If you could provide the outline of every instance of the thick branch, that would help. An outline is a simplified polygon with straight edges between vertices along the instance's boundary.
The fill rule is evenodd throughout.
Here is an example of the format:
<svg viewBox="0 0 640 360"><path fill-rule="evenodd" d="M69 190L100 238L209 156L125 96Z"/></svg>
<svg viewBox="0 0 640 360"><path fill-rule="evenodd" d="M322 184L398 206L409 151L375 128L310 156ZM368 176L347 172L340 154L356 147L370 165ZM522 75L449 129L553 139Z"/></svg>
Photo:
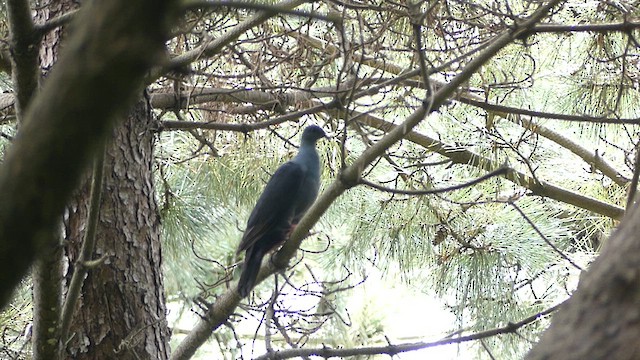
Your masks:
<svg viewBox="0 0 640 360"><path fill-rule="evenodd" d="M422 106L413 113L400 125L395 128L375 144L367 149L355 160L353 164L344 169L341 175L323 192L298 224L288 240L273 258L273 262L268 261L262 266L258 277L258 281L284 267L294 255L306 234L333 202L348 188L356 185L363 170L390 147L411 132L412 128L422 121L429 111L435 111L450 97L459 86L470 78L482 65L488 61L503 48L511 43L545 16L550 9L560 1L554 0L536 10L531 17L521 23L517 30L510 30L495 38L476 58L469 62L465 68L446 85L440 89L433 95L430 109ZM212 331L216 329L228 318L241 299L233 285L228 291L218 298L216 302L210 306L203 317L175 350L172 356L174 360L190 358L196 351L209 337Z"/></svg>
<svg viewBox="0 0 640 360"><path fill-rule="evenodd" d="M166 110L173 109L182 110L194 105L213 102L228 103L249 103L255 105L272 105L277 103L284 108L314 99L332 97L338 96L351 89L353 83L351 80L340 85L338 90L334 86L292 91L281 93L277 93L252 89L203 88L196 88L185 91L179 94L163 92L156 92L151 94L150 99L152 108Z"/></svg>
<svg viewBox="0 0 640 360"><path fill-rule="evenodd" d="M141 91L145 73L160 62L167 36L167 14L173 14L170 8L172 1L143 0L134 2L123 0L88 2L79 14L74 32L63 50L59 61L47 79L41 92L35 97L24 115L24 123L7 154L0 170L0 191L3 197L0 208L0 304L6 304L11 293L46 242L50 240L65 203L100 143L104 141L115 119L122 115Z"/></svg>
<svg viewBox="0 0 640 360"><path fill-rule="evenodd" d="M325 15L315 12L310 12L294 10L285 4L278 5L270 4L263 4L245 1L237 1L225 0L221 1L199 0L186 0L183 5L183 9L191 10L192 9L216 9L222 7L248 9L261 11L267 13L272 12L274 15L281 14L291 15L306 18L311 18L331 22L336 22L341 21L339 17L329 15Z"/></svg>

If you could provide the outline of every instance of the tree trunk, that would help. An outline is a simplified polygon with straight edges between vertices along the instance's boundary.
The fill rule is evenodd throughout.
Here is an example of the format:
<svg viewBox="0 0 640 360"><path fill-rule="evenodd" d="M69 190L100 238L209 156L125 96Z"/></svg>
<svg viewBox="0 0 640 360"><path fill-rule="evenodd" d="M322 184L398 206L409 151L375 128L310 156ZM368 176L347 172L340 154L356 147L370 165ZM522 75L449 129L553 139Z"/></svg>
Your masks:
<svg viewBox="0 0 640 360"><path fill-rule="evenodd" d="M102 200L96 237L95 258L101 258L105 261L89 271L71 326L66 353L74 359L165 359L169 356L168 345L169 332L165 316L166 311L161 264L160 224L152 173L155 120L146 99L137 104L129 115L125 123L115 129L113 139L106 149ZM77 258L86 224L89 200L88 185L77 195L66 222L66 231L70 264Z"/></svg>
<svg viewBox="0 0 640 360"><path fill-rule="evenodd" d="M526 357L530 360L547 359L576 360L580 359L599 360L623 360L640 359L640 280L640 209L637 205L625 218L619 227L606 243L602 252L587 272L582 275L578 288L571 298L554 317L550 328L545 331L540 341Z"/></svg>

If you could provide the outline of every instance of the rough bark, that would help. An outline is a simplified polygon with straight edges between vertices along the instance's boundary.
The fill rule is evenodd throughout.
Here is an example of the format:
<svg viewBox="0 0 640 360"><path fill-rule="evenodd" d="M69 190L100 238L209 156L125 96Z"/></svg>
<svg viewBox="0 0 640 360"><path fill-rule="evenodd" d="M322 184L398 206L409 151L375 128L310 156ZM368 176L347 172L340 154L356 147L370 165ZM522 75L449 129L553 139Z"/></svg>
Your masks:
<svg viewBox="0 0 640 360"><path fill-rule="evenodd" d="M628 360L640 358L640 292L640 209L637 205L624 219L616 231L605 244L602 252L587 272L582 275L578 288L571 298L553 318L551 326L543 335L540 341L526 357L530 360L555 359L570 360L575 359L606 360Z"/></svg>
<svg viewBox="0 0 640 360"><path fill-rule="evenodd" d="M105 261L89 271L71 326L66 352L72 359L166 359L168 355L168 343L169 333L165 317L165 300L161 270L160 224L152 173L154 131L155 123L146 101L137 104L124 124L115 129L112 143L107 146L104 172L102 201L96 237L95 258L101 258ZM78 194L70 211L66 226L70 263L74 263L81 246L86 223L89 201L88 187Z"/></svg>
<svg viewBox="0 0 640 360"><path fill-rule="evenodd" d="M111 129L113 122L129 108L139 94L144 82L144 75L154 65L161 64L168 23L167 14L172 14L173 1L142 0L138 1L112 0L85 3L76 20L73 33L64 47L60 59L45 82L42 89L31 101L25 113L21 127L0 167L0 192L3 198L0 204L0 307L6 304L13 289L19 282L35 259L37 254L51 240L65 205L99 146Z"/></svg>

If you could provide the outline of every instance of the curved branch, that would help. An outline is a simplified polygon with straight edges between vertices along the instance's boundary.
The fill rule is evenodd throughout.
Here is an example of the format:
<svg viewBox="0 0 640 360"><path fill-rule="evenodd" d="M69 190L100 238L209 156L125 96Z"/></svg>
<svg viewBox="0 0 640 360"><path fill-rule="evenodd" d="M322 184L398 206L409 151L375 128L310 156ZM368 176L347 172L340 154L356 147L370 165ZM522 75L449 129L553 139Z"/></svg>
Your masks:
<svg viewBox="0 0 640 360"><path fill-rule="evenodd" d="M96 241L96 231L99 218L102 190L104 163L104 149L103 152L98 154L94 160L90 194L90 203L86 231L79 256L74 266L75 270L70 281L66 297L59 320L59 351L61 355L66 347L67 337L77 301L80 295L84 281L89 269L87 262L91 261Z"/></svg>
<svg viewBox="0 0 640 360"><path fill-rule="evenodd" d="M606 203L588 196L579 194L544 181L539 181L513 168L508 168L505 178L518 185L529 189L533 194L563 202L615 219L621 219L624 214L624 208ZM463 148L449 145L423 134L412 132L407 135L406 139L441 155L455 163L473 166L488 171L492 171L499 167L495 162ZM377 117L367 114L354 112L359 122L388 132L399 126Z"/></svg>
<svg viewBox="0 0 640 360"><path fill-rule="evenodd" d="M505 166L501 166L501 167L475 179L463 183L442 188L423 190L414 190L398 189L385 187L362 178L360 179L360 183L378 190L395 194L414 196L436 194L454 191L469 187L494 177L506 174L509 169Z"/></svg>
<svg viewBox="0 0 640 360"><path fill-rule="evenodd" d="M386 355L393 356L400 353L425 349L444 345L455 344L482 339L502 334L514 334L518 329L535 322L557 310L564 303L562 303L540 312L514 323L509 323L505 326L468 335L445 339L433 342L421 342L373 347L334 349L326 347L313 349L305 348L298 348L275 351L257 357L253 360L284 359L306 356L316 356L324 358L375 355Z"/></svg>
<svg viewBox="0 0 640 360"><path fill-rule="evenodd" d="M40 24L36 24L34 29L38 36L43 36L50 31L54 30L58 27L63 26L67 24L76 17L79 10L75 9L63 14L49 20L45 22Z"/></svg>
<svg viewBox="0 0 640 360"><path fill-rule="evenodd" d="M356 185L364 169L390 147L409 134L413 128L423 120L429 111L435 111L446 102L448 98L484 64L502 49L513 42L544 17L560 0L553 0L539 7L529 18L525 20L515 29L511 29L496 37L487 47L447 84L435 92L431 100L432 107L421 106L400 125L394 128L375 144L366 150L332 182L320 196L297 225L289 238L278 252L272 257L272 261L266 261L261 268L257 280L257 284L268 276L285 267L298 250L303 239L313 226L337 198L349 188ZM177 360L189 359L196 351L209 337L230 315L240 302L240 297L233 285L224 293L209 307L204 315L196 324L193 329L177 347L170 358Z"/></svg>

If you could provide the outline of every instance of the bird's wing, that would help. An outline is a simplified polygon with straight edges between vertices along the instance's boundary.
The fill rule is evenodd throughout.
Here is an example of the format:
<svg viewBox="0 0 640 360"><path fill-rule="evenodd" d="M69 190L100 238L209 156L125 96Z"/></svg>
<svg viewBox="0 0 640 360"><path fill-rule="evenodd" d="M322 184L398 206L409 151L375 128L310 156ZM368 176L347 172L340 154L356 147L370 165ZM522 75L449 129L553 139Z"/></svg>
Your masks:
<svg viewBox="0 0 640 360"><path fill-rule="evenodd" d="M286 230L276 228L287 226L291 218L299 200L306 174L305 170L301 165L291 162L287 162L278 168L267 183L249 218L246 229L238 249L238 252L242 251L255 244L262 236L268 232L278 230Z"/></svg>

